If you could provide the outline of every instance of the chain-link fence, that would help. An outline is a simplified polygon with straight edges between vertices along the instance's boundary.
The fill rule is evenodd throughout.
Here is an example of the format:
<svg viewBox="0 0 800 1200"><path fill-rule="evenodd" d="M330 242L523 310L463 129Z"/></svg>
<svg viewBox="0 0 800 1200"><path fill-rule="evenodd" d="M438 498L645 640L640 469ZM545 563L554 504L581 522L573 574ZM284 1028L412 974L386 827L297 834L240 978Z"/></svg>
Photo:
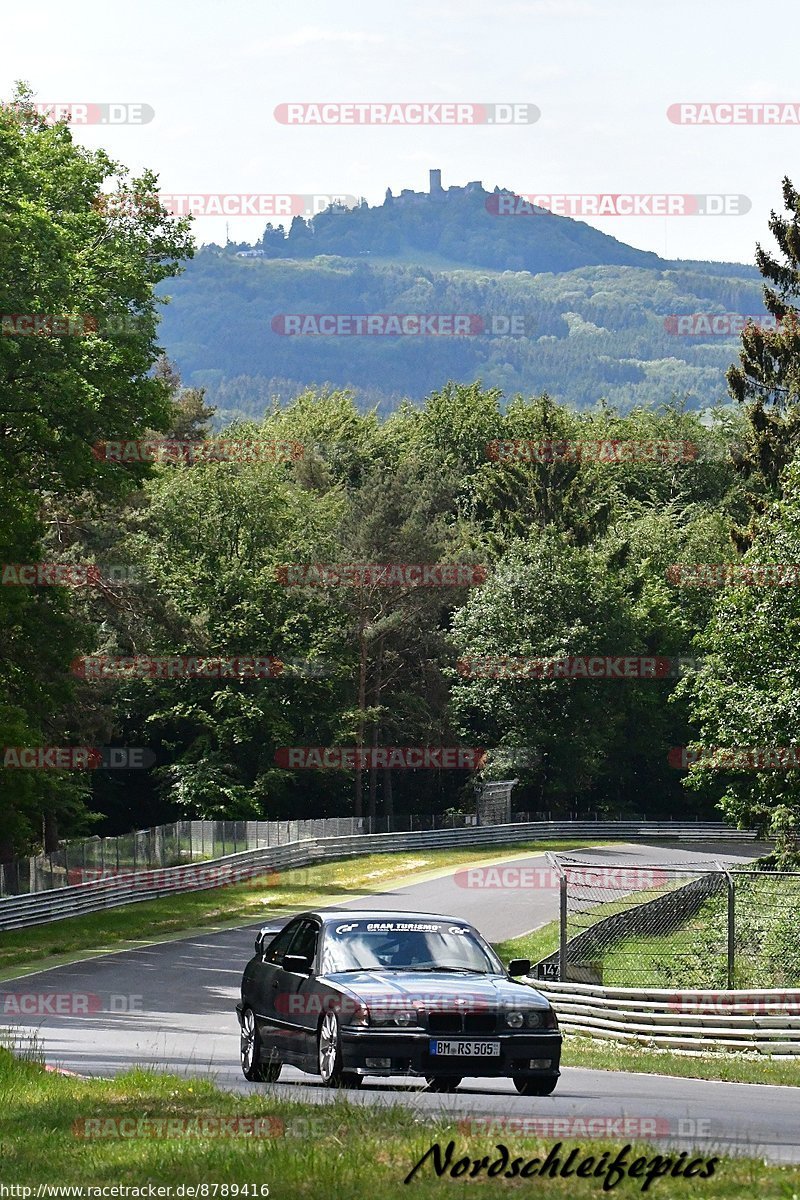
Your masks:
<svg viewBox="0 0 800 1200"><path fill-rule="evenodd" d="M732 869L717 863L673 866L657 865L603 866L565 856L551 856L560 884L559 950L537 965L539 977L609 986L694 989L800 987L800 939L797 922L800 905L800 873Z"/></svg>

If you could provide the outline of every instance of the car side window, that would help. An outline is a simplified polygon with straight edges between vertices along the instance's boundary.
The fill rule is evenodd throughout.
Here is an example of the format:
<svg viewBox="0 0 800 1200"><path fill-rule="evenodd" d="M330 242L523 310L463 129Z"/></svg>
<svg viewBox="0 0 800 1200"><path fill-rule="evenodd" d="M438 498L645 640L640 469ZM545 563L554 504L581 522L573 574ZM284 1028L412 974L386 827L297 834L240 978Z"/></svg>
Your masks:
<svg viewBox="0 0 800 1200"><path fill-rule="evenodd" d="M283 956L289 952L289 948L304 922L293 921L277 935L268 948L264 957L265 962L278 965L282 962Z"/></svg>
<svg viewBox="0 0 800 1200"><path fill-rule="evenodd" d="M291 945L290 953L306 957L313 965L316 957L319 929L318 925L311 921L304 921L301 925L298 935Z"/></svg>

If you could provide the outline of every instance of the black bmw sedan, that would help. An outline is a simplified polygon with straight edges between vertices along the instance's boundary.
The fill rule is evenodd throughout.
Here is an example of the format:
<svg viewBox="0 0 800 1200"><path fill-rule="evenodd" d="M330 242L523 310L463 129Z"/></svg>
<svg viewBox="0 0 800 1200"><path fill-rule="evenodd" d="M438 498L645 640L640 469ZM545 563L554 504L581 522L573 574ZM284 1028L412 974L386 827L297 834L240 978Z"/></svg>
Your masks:
<svg viewBox="0 0 800 1200"><path fill-rule="evenodd" d="M343 910L300 913L278 932L266 925L256 939L254 956L245 967L237 1013L241 1030L241 1070L249 1081L275 1082L284 1063L319 1076L328 1087L359 1087L365 1076L422 1076L433 1091L455 1091L463 1077L510 1077L522 1095L550 1095L558 1080L562 1038L549 1000L518 978L531 970L528 960L511 960L507 970L474 927L459 918L421 913Z"/></svg>

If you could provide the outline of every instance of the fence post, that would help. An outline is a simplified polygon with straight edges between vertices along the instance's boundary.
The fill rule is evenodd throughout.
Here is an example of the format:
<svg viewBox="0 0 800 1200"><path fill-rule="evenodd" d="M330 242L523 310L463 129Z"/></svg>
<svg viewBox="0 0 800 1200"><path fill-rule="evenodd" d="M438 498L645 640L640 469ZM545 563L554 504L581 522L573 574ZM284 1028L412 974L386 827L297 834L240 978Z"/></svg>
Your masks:
<svg viewBox="0 0 800 1200"><path fill-rule="evenodd" d="M734 990L735 966L735 931L736 927L735 914L735 881L730 871L722 864L718 862L716 866L725 875L727 885L727 990Z"/></svg>
<svg viewBox="0 0 800 1200"><path fill-rule="evenodd" d="M566 874L562 874L560 881L560 912L559 967L559 978L563 983L567 978L567 903L568 899L567 892L567 879Z"/></svg>
<svg viewBox="0 0 800 1200"><path fill-rule="evenodd" d="M554 854L547 852L546 858L551 867L555 869L559 877L559 981L565 982L567 978L567 957L568 953L567 940L567 921L568 909L567 876L558 859Z"/></svg>
<svg viewBox="0 0 800 1200"><path fill-rule="evenodd" d="M733 990L735 983L735 951L736 929L735 902L735 882L733 875L729 873L728 878L728 920L727 925L728 943L727 948L728 970L728 990Z"/></svg>

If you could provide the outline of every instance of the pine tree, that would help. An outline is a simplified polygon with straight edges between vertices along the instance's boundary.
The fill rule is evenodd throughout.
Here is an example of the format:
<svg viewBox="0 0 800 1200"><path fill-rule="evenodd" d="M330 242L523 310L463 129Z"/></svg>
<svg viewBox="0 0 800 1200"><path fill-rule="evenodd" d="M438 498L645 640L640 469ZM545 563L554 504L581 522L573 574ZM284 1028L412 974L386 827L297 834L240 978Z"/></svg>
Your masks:
<svg viewBox="0 0 800 1200"><path fill-rule="evenodd" d="M765 308L775 319L775 329L763 328L750 321L741 336L740 365L729 368L727 379L730 394L739 403L746 406L747 432L743 449L733 453L734 463L750 486L746 496L750 511L750 521L746 529L736 525L732 532L733 541L742 552L753 543L760 518L771 501L782 496L782 475L800 444L800 311L791 301L800 299L800 196L787 176L783 181L783 202L789 216L782 216L772 210L768 226L783 259L756 245L756 264L767 282L763 288Z"/></svg>

